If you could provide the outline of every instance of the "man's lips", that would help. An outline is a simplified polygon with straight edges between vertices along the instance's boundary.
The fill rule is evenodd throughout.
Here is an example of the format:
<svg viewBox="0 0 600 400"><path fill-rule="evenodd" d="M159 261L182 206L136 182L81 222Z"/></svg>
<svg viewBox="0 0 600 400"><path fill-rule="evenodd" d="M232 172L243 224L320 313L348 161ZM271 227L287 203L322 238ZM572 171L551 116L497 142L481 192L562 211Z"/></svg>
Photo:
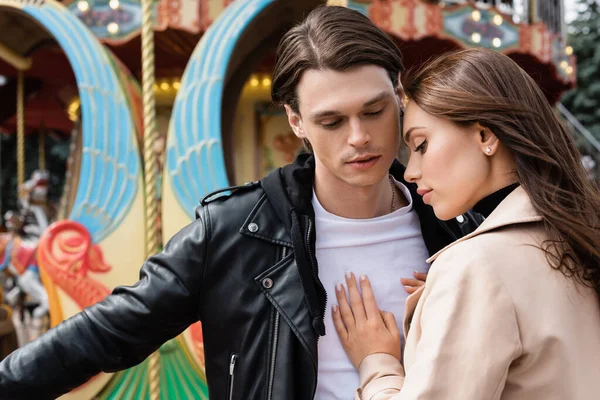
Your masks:
<svg viewBox="0 0 600 400"><path fill-rule="evenodd" d="M420 196L423 196L428 193L432 191L432 189L418 189L417 192Z"/></svg>
<svg viewBox="0 0 600 400"><path fill-rule="evenodd" d="M381 157L382 156L376 155L367 155L359 157L346 162L350 164L353 163L362 163L371 161L374 159Z"/></svg>

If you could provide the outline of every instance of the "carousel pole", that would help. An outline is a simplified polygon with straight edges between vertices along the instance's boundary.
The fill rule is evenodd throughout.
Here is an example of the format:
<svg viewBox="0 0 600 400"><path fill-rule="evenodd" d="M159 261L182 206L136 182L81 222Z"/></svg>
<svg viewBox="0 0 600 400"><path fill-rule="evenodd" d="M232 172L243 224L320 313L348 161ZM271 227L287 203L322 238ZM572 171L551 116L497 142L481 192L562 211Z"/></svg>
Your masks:
<svg viewBox="0 0 600 400"><path fill-rule="evenodd" d="M157 158L154 148L157 137L156 124L155 96L153 87L155 80L154 57L154 39L153 35L152 0L141 0L142 10L141 42L142 46L142 80L144 127L144 155L145 207L146 258L156 253L159 247L157 225L158 210L156 189L157 173ZM160 356L158 350L149 357L150 400L160 400Z"/></svg>
<svg viewBox="0 0 600 400"><path fill-rule="evenodd" d="M40 130L38 134L38 158L39 170L43 172L46 168L45 147L45 128L43 122L40 127Z"/></svg>
<svg viewBox="0 0 600 400"><path fill-rule="evenodd" d="M3 190L2 192L3 186L2 165L2 147L3 135L0 131L0 221L3 221L3 209L2 196Z"/></svg>
<svg viewBox="0 0 600 400"><path fill-rule="evenodd" d="M335 6L348 7L348 0L328 0L327 2L327 6Z"/></svg>
<svg viewBox="0 0 600 400"><path fill-rule="evenodd" d="M0 58L16 69L18 71L17 92L17 186L18 184L17 191L24 182L24 177L25 173L24 168L24 72L30 68L31 68L32 62L30 58L21 56L0 42Z"/></svg>
<svg viewBox="0 0 600 400"><path fill-rule="evenodd" d="M19 192L21 186L24 182L25 171L24 170L24 104L24 72L21 70L18 71L17 92L17 192Z"/></svg>

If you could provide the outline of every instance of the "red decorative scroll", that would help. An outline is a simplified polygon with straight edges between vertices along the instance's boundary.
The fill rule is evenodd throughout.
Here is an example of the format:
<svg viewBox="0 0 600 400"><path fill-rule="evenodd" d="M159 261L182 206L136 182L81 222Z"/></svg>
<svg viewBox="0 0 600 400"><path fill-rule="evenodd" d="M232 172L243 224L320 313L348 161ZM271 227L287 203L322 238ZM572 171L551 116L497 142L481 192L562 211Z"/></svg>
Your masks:
<svg viewBox="0 0 600 400"><path fill-rule="evenodd" d="M103 273L110 271L111 267L104 262L101 250L98 246L93 244L90 234L84 226L74 221L65 220L54 223L43 233L38 246L38 255L39 267L49 275L53 282L66 292L82 309L92 305L104 299L111 292L107 287L88 276L88 271Z"/></svg>

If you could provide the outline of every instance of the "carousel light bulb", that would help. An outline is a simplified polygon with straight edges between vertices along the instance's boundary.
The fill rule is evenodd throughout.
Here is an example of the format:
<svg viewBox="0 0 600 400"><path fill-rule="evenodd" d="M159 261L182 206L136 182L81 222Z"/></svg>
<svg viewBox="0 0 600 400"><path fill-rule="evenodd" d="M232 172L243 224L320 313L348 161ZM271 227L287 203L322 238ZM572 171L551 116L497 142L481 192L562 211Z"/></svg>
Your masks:
<svg viewBox="0 0 600 400"><path fill-rule="evenodd" d="M89 10L89 4L87 1L83 0L82 0L77 3L77 5L78 9L82 12L85 12Z"/></svg>
<svg viewBox="0 0 600 400"><path fill-rule="evenodd" d="M181 86L181 84L179 80L175 80L177 81L174 81L172 85L174 89L179 90Z"/></svg>
<svg viewBox="0 0 600 400"><path fill-rule="evenodd" d="M169 90L170 86L168 82L162 82L160 85L160 89L164 91L165 91Z"/></svg>
<svg viewBox="0 0 600 400"><path fill-rule="evenodd" d="M570 56L571 55L573 54L573 47L571 46L567 46L565 49L565 53Z"/></svg>
<svg viewBox="0 0 600 400"><path fill-rule="evenodd" d="M480 21L481 19L481 12L478 10L474 10L471 15L473 20L476 22Z"/></svg>
<svg viewBox="0 0 600 400"><path fill-rule="evenodd" d="M502 16L498 15L495 15L493 19L494 24L498 26L502 25L503 21L503 20Z"/></svg>
<svg viewBox="0 0 600 400"><path fill-rule="evenodd" d="M500 38L494 38L492 41L493 46L497 48L499 48L502 44L502 42Z"/></svg>
<svg viewBox="0 0 600 400"><path fill-rule="evenodd" d="M120 5L120 4L119 0L110 0L109 5L110 8L114 10L118 9Z"/></svg>
<svg viewBox="0 0 600 400"><path fill-rule="evenodd" d="M252 77L250 81L250 85L253 87L255 87L259 86L259 81L256 77Z"/></svg>
<svg viewBox="0 0 600 400"><path fill-rule="evenodd" d="M78 112L80 105L80 100L76 98L69 104L68 109L68 115L70 120L74 122L77 121L78 117Z"/></svg>
<svg viewBox="0 0 600 400"><path fill-rule="evenodd" d="M475 43L480 43L481 39L481 35L478 33L476 32L471 35L471 40Z"/></svg>
<svg viewBox="0 0 600 400"><path fill-rule="evenodd" d="M562 62L561 60L560 67L565 70L566 70L569 65L567 61L563 60Z"/></svg>
<svg viewBox="0 0 600 400"><path fill-rule="evenodd" d="M264 78L262 81L262 85L265 87L270 87L271 85L271 79L269 78Z"/></svg>
<svg viewBox="0 0 600 400"><path fill-rule="evenodd" d="M571 75L573 72L573 67L571 66L569 66L567 67L565 72L569 75Z"/></svg>
<svg viewBox="0 0 600 400"><path fill-rule="evenodd" d="M119 31L119 26L116 22L112 22L107 25L107 29L110 34L117 34Z"/></svg>

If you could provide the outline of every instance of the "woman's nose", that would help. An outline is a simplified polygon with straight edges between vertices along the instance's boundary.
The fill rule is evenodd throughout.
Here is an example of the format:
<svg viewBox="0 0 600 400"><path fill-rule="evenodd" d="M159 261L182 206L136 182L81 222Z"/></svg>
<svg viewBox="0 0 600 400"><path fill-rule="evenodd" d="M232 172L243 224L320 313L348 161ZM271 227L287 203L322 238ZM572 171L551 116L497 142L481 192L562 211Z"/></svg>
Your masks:
<svg viewBox="0 0 600 400"><path fill-rule="evenodd" d="M422 174L420 168L414 160L415 159L411 156L408 161L404 175L405 180L408 182L415 183L421 178Z"/></svg>

